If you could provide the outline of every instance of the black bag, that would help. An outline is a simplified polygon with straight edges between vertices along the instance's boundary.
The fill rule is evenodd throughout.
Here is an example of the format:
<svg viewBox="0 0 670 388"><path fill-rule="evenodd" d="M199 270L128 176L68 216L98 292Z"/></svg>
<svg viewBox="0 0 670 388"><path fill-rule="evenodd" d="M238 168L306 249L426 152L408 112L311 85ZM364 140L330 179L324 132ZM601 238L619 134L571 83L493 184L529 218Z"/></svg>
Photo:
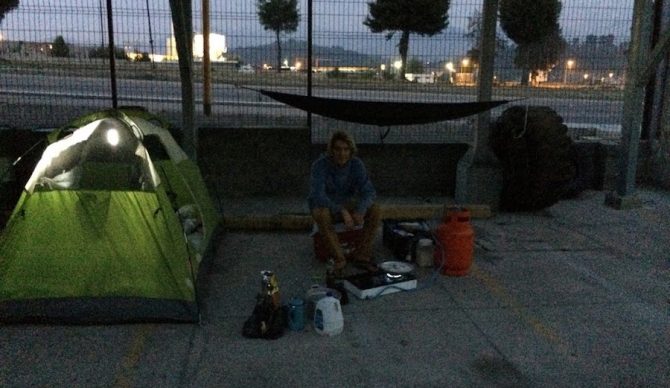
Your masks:
<svg viewBox="0 0 670 388"><path fill-rule="evenodd" d="M275 339L280 338L283 334L285 323L284 315L281 308L276 308L270 296L259 294L257 297L257 301L252 314L244 323L242 331L243 336L247 338L254 338Z"/></svg>
<svg viewBox="0 0 670 388"><path fill-rule="evenodd" d="M431 230L427 222L423 219L400 220L394 219L387 219L383 221L383 244L392 251L396 259L406 261L414 262L416 258L416 249L418 241L422 239L429 239L434 241Z"/></svg>

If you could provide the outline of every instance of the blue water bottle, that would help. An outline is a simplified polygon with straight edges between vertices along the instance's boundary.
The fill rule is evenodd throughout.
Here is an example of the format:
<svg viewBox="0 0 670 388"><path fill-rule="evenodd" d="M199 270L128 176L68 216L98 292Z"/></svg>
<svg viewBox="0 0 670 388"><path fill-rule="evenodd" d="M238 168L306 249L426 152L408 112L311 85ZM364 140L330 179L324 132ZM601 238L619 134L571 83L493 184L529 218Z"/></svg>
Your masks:
<svg viewBox="0 0 670 388"><path fill-rule="evenodd" d="M288 322L289 328L293 331L303 331L305 324L305 305L304 300L298 297L293 297L289 302Z"/></svg>

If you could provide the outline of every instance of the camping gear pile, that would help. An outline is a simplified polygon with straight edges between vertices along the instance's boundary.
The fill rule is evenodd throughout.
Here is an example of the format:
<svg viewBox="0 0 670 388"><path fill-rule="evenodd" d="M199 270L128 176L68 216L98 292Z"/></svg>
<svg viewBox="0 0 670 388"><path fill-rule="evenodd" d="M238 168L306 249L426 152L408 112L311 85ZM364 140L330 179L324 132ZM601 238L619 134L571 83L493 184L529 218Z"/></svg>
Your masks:
<svg viewBox="0 0 670 388"><path fill-rule="evenodd" d="M159 118L140 108L98 112L81 118L51 134L50 141L28 182L0 238L0 322L47 321L80 323L146 321L199 321L197 287L200 271L219 217L211 201L197 165L187 157Z"/></svg>
<svg viewBox="0 0 670 388"><path fill-rule="evenodd" d="M430 227L426 220L422 219L399 220L397 219L385 219L383 222L383 244L393 252L394 256L397 260L404 260L410 262L415 262L418 254L419 242L423 240L428 240L432 243L432 232Z"/></svg>
<svg viewBox="0 0 670 388"><path fill-rule="evenodd" d="M276 339L283 335L286 319L284 312L281 305L281 297L278 280L276 274L272 271L264 269L261 273L261 291L257 294L255 306L251 315L243 324L242 333L245 338L253 338Z"/></svg>

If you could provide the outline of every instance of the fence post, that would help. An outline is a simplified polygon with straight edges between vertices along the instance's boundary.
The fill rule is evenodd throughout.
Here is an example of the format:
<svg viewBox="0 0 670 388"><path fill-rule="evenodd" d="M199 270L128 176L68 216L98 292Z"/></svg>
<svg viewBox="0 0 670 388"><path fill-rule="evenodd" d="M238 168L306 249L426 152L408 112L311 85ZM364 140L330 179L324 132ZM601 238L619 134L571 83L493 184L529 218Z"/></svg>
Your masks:
<svg viewBox="0 0 670 388"><path fill-rule="evenodd" d="M648 0L635 0L631 33L631 40L628 57L628 73L625 86L623 106L623 115L621 128L622 132L618 165L618 173L615 192L608 193L605 203L617 209L636 206L638 202L634 196L641 128L643 119L645 90L646 80L639 80L644 71L644 60L648 57L651 33L651 7L652 3Z"/></svg>
<svg viewBox="0 0 670 388"><path fill-rule="evenodd" d="M478 114L473 127L474 135L468 150L458 163L456 181L455 198L457 202L464 203L484 202L496 209L499 201L499 192L502 184L501 172L497 160L488 146L488 141L490 130L490 111ZM483 5L481 35L480 40L480 71L478 79L478 101L490 101L492 96L493 76L496 39L496 29L498 5L498 0L485 0Z"/></svg>
<svg viewBox="0 0 670 388"><path fill-rule="evenodd" d="M209 0L202 0L202 19L203 41L203 109L203 113L207 116L211 116L211 74L210 51L210 23Z"/></svg>
<svg viewBox="0 0 670 388"><path fill-rule="evenodd" d="M313 13L312 0L308 0L308 11L307 46L307 96L310 97L312 96L312 54L313 44L312 40L313 34ZM312 121L312 117L310 112L307 112L307 126L310 132L311 137Z"/></svg>
<svg viewBox="0 0 670 388"><path fill-rule="evenodd" d="M113 23L113 17L112 0L107 0L106 4L107 12L108 33L109 47L108 46L110 65L110 79L111 83L112 103L113 108L116 109L118 105L117 85L116 80L115 52L114 42Z"/></svg>
<svg viewBox="0 0 670 388"><path fill-rule="evenodd" d="M193 34L192 17L192 4L191 0L170 0L171 15L174 26L179 65L181 85L182 117L182 146L186 154L193 160L197 161L197 134L194 122L195 120L195 106L193 84L192 38Z"/></svg>

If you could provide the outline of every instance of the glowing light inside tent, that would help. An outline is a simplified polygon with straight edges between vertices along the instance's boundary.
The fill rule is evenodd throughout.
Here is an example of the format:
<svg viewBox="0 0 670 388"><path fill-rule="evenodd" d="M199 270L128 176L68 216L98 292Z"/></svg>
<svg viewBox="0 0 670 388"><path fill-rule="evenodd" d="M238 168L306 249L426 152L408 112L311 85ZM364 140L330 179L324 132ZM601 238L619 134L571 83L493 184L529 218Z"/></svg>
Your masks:
<svg viewBox="0 0 670 388"><path fill-rule="evenodd" d="M109 129L106 133L106 138L109 144L113 146L117 146L119 143L119 131L113 128Z"/></svg>

